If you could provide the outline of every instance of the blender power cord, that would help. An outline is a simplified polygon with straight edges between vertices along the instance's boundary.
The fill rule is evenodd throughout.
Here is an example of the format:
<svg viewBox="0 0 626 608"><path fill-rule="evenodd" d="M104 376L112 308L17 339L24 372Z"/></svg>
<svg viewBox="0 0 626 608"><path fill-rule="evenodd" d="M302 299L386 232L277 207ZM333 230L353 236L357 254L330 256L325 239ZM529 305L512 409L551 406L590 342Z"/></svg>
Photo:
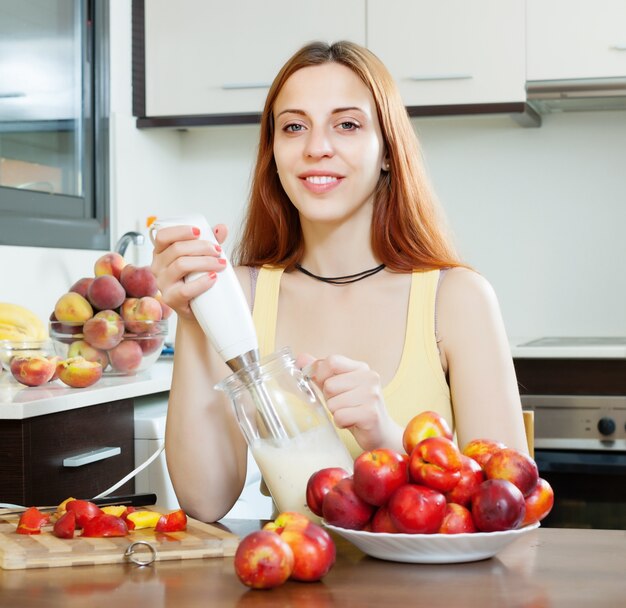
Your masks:
<svg viewBox="0 0 626 608"><path fill-rule="evenodd" d="M93 497L91 500L107 496L123 485L147 467L164 452L165 446L162 445L145 461L140 465L115 484L99 494ZM0 508L5 509L19 509L26 508L26 506L9 503L0 503Z"/></svg>

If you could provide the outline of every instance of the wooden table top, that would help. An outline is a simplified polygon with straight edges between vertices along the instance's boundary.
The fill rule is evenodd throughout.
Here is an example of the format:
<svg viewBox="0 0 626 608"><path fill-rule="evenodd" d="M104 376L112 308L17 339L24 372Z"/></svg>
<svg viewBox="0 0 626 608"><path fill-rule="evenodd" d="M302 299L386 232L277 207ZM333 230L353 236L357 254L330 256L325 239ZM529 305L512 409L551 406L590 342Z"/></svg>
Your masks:
<svg viewBox="0 0 626 608"><path fill-rule="evenodd" d="M290 582L270 591L250 591L236 579L232 558L198 559L158 563L142 568L132 565L108 565L22 570L0 570L0 607L117 608L204 608L262 606L309 608L387 606L469 607L570 608L574 606L615 608L626 605L626 531L557 529L541 528L521 537L492 559L465 564L437 565L404 564L379 560L367 556L337 536L337 563L321 583ZM259 521L227 521L228 528L241 536L261 526Z"/></svg>

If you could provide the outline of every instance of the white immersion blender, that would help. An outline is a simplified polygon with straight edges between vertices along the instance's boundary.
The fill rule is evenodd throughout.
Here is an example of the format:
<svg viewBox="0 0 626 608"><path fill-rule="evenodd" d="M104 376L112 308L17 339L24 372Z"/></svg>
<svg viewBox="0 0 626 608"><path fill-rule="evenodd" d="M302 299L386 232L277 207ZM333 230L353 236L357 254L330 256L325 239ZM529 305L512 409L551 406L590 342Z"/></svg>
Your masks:
<svg viewBox="0 0 626 608"><path fill-rule="evenodd" d="M220 271L214 286L191 300L190 306L199 324L221 357L233 372L243 370L259 361L258 341L249 306L233 267L228 260L224 270ZM157 219L150 226L150 237L153 243L155 234L159 229L172 226L187 225L196 227L200 230L199 239L218 244L213 231L204 217L198 214L177 217ZM272 402L261 382L253 382L253 397L266 425L276 439L287 437L285 431L277 415ZM198 271L185 276L185 282L192 281L204 275Z"/></svg>

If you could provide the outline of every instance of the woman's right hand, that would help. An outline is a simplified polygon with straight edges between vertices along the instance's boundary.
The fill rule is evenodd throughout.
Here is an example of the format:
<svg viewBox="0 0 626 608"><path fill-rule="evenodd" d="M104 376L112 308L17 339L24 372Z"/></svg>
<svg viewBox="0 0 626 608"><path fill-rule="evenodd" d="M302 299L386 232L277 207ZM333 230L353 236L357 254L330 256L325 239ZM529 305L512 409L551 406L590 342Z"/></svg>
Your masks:
<svg viewBox="0 0 626 608"><path fill-rule="evenodd" d="M217 279L217 273L224 269L226 261L221 255L221 246L199 239L199 231L195 226L180 226L164 227L156 232L151 270L155 277L164 302L173 309L181 318L194 318L189 304L190 300L209 289ZM219 224L213 228L217 241L221 244L226 239L228 231L225 225ZM199 272L203 275L192 281L184 283L184 277L193 272Z"/></svg>

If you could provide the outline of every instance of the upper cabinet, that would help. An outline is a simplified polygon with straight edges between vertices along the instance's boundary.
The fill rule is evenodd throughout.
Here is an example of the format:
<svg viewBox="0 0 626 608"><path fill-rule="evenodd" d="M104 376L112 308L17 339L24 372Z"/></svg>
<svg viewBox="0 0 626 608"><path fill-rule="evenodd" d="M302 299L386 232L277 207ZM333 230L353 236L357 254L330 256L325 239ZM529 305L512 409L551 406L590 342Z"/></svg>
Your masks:
<svg viewBox="0 0 626 608"><path fill-rule="evenodd" d="M611 78L626 76L626 0L527 0L527 80L532 81L574 79Z"/></svg>
<svg viewBox="0 0 626 608"><path fill-rule="evenodd" d="M292 53L308 41L319 39L329 42L346 39L368 47L383 60L397 81L410 114L439 113L428 108L454 107L453 113L474 112L523 112L525 97L525 0L323 0L295 3L291 0L235 0L228 2L213 0L133 0L133 107L139 126L185 126L256 121L262 109L269 85L281 66Z"/></svg>
<svg viewBox="0 0 626 608"><path fill-rule="evenodd" d="M154 117L260 113L270 84L281 66L289 56L306 42L318 39L329 41L347 39L365 45L365 0L322 0L295 3L291 0L234 0L229 2L210 0L133 0L135 69L142 69L136 65L137 53L139 21L143 21L143 48L145 55L143 93L139 102L135 91L135 115Z"/></svg>
<svg viewBox="0 0 626 608"><path fill-rule="evenodd" d="M387 66L398 83L406 106L415 106L510 103L525 101L525 5L524 0L367 0L367 38L368 46Z"/></svg>

